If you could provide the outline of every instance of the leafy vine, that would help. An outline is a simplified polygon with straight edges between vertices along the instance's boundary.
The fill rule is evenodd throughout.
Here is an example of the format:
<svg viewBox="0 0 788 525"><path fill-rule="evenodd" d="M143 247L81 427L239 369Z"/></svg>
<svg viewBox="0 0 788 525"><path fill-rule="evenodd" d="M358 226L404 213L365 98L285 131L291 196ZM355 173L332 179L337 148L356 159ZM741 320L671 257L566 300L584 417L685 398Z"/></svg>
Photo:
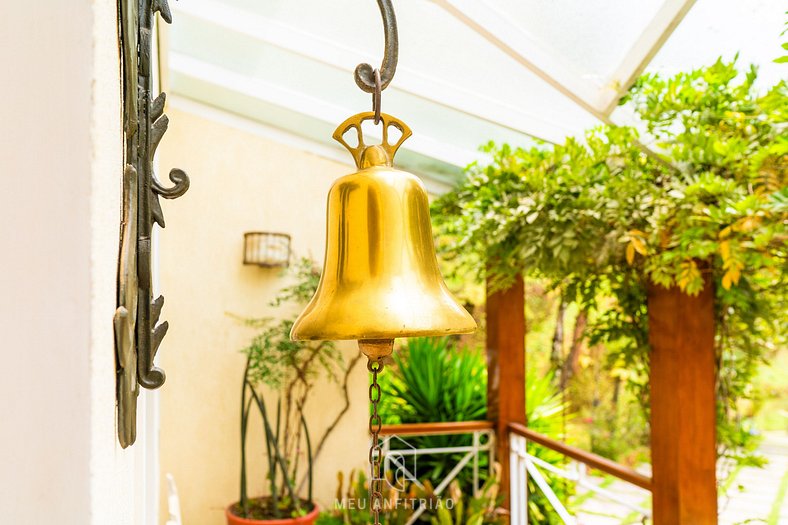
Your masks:
<svg viewBox="0 0 788 525"><path fill-rule="evenodd" d="M592 314L585 331L591 345L606 343L612 365L629 368L628 380L647 410L648 332L645 289L649 282L697 295L708 275L716 289L720 455L738 462L755 460L751 453L755 442L740 420L739 401L753 396L752 380L759 364L786 342L785 328L779 324L786 297L786 225L788 221L788 135L788 89L784 80L762 93L756 85L757 69L751 66L742 76L735 62L718 61L711 66L665 78L655 73L642 76L622 101L638 122L637 127L604 126L560 144L521 149L490 143L484 149L493 156L489 165L471 165L464 185L433 203L436 229L444 239L439 243L460 271L474 270L480 279L489 273L496 287L506 287L518 273L548 279L584 312ZM658 153L647 155L640 143L646 139Z"/></svg>

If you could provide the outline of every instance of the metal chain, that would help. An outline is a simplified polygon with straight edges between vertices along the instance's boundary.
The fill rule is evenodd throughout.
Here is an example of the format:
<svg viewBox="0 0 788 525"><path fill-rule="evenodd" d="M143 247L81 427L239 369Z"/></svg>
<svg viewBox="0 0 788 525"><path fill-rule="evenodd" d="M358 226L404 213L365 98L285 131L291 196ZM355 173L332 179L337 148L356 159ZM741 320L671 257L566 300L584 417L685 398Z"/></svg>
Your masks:
<svg viewBox="0 0 788 525"><path fill-rule="evenodd" d="M377 125L380 123L381 117L381 97L382 89L380 71L376 68L373 73L374 78L375 82L375 88L372 95L374 119L374 124Z"/></svg>
<svg viewBox="0 0 788 525"><path fill-rule="evenodd" d="M372 413L369 420L369 430L372 436L372 442L369 453L370 473L369 488L370 508L374 521L374 525L380 525L380 512L383 506L382 481L381 463L382 459L382 452L378 437L382 426L382 419L378 412L378 406L381 396L381 388L378 382L378 374L383 370L384 364L379 360L369 359L367 366L368 370L372 373L372 382L369 389L369 397L372 407Z"/></svg>

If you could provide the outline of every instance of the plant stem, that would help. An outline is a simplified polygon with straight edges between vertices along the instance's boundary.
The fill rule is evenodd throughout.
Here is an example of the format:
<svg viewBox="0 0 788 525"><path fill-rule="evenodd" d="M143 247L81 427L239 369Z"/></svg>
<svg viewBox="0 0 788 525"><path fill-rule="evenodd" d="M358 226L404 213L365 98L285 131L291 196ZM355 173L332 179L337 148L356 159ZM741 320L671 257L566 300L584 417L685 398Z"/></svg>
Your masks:
<svg viewBox="0 0 788 525"><path fill-rule="evenodd" d="M246 431L247 427L249 410L250 406L246 402L247 377L250 361L250 356L247 357L244 374L244 378L242 387L241 408L241 468L240 491L239 503L243 511L245 517L248 513L247 473L246 470Z"/></svg>
<svg viewBox="0 0 788 525"><path fill-rule="evenodd" d="M292 413L294 405L298 410L300 415L301 408L305 402L310 390L307 373L313 363L326 346L326 342L322 342L316 346L309 349L309 355L299 364L295 359L290 364L294 371L295 375L287 384L285 397L286 401L285 410L284 441L283 445L284 457L292 458L300 440L300 427L298 415ZM299 394L297 389L301 383L305 389ZM296 480L297 473L294 468L291 479ZM294 461L294 466L298 461Z"/></svg>
<svg viewBox="0 0 788 525"><path fill-rule="evenodd" d="M269 446L269 454L268 463L270 470L269 476L271 484L271 494L273 495L276 490L277 484L277 471L275 467L276 463L275 459L272 454L272 451ZM276 431L274 442L279 443L280 436L281 408L281 395L277 399Z"/></svg>
<svg viewBox="0 0 788 525"><path fill-rule="evenodd" d="M311 442L306 422L302 411L301 416L301 421L303 428L307 449L308 471L308 494L307 498L309 502L313 502L313 463Z"/></svg>
<svg viewBox="0 0 788 525"><path fill-rule="evenodd" d="M278 445L274 440L274 434L269 423L265 406L263 402L254 390L250 390L255 400L263 418L264 428L267 438L271 443L276 459L283 473L283 478L284 485L291 499L296 510L300 510L300 501L296 496L291 483L287 475L287 465L280 452Z"/></svg>
<svg viewBox="0 0 788 525"><path fill-rule="evenodd" d="M267 465L269 469L269 491L271 495L273 506L276 510L278 507L278 494L276 490L276 466L275 459L272 453L272 449L271 442L266 434L265 444L266 442L266 449Z"/></svg>
<svg viewBox="0 0 788 525"><path fill-rule="evenodd" d="M318 443L313 456L310 453L310 461L316 461L323 449L328 438L335 429L340 421L348 411L350 407L350 400L348 383L351 372L364 355L358 352L349 363L345 371L342 386L342 390L344 397L344 406L324 432ZM304 484L308 481L312 483L311 477L304 476L299 483L298 487L299 493L303 488Z"/></svg>

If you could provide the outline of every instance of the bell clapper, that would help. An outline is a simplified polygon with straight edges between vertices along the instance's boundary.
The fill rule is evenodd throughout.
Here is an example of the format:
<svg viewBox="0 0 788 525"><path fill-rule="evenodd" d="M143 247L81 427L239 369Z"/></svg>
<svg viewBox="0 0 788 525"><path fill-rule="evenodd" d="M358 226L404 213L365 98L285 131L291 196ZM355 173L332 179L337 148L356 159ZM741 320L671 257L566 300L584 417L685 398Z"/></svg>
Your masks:
<svg viewBox="0 0 788 525"><path fill-rule="evenodd" d="M370 361L378 361L391 355L393 351L393 347L394 339L367 339L363 340L359 340L358 343L359 348L362 353L367 356Z"/></svg>
<svg viewBox="0 0 788 525"><path fill-rule="evenodd" d="M372 381L369 388L369 400L373 409L369 421L369 430L372 437L372 441L369 453L370 472L369 485L370 507L374 520L374 525L380 525L380 512L383 505L382 482L383 474L381 470L382 452L378 436L382 426L382 419L378 411L378 405L381 398L381 390L378 380L378 375L384 368L384 361L392 354L394 339L381 339L379 340L358 340L359 348L368 358L367 368L372 375Z"/></svg>

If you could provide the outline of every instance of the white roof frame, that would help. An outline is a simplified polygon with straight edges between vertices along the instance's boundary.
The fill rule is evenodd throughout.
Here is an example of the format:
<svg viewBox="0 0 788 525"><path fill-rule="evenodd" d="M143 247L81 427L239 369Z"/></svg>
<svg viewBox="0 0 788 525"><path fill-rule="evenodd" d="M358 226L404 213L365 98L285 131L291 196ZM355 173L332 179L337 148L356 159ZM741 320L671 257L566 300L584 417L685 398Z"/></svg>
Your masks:
<svg viewBox="0 0 788 525"><path fill-rule="evenodd" d="M276 84L241 74L171 50L169 60L169 66L171 71L245 96L262 102L280 107L292 112L308 116L333 126L345 119L351 110ZM463 149L429 137L422 133L409 139L406 149L425 156L453 165L458 161L469 164L487 157L482 153ZM374 131L370 134L377 139L381 139Z"/></svg>
<svg viewBox="0 0 788 525"><path fill-rule="evenodd" d="M618 67L610 82L603 85L581 78L564 66L559 58L544 50L530 34L497 8L486 0L431 0L504 53L537 75L579 106L603 122L610 123L610 115L623 95L657 52L693 5L696 0L666 0L660 9Z"/></svg>
<svg viewBox="0 0 788 525"><path fill-rule="evenodd" d="M604 115L609 116L617 106L619 100L641 74L686 15L697 0L666 0L620 64L613 75L611 81L601 93L595 106L600 108Z"/></svg>
<svg viewBox="0 0 788 525"><path fill-rule="evenodd" d="M173 10L233 31L287 51L349 73L354 71L353 65L362 62L374 62L376 58L366 53L268 18L232 8L214 0L192 0L173 5ZM512 104L400 66L397 72L397 81L392 88L493 124L549 142L560 142L573 131L550 121L533 115Z"/></svg>

